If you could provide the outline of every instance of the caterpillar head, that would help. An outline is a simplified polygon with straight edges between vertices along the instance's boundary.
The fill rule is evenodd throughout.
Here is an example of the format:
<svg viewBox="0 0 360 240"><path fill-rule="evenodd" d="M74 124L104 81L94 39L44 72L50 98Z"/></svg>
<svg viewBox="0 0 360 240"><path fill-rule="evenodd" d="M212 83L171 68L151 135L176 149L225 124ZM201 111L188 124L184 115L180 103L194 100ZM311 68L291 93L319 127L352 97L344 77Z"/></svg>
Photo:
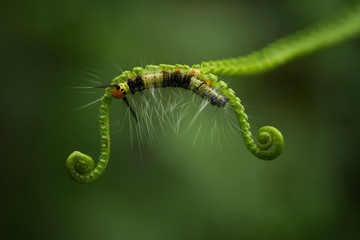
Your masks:
<svg viewBox="0 0 360 240"><path fill-rule="evenodd" d="M127 93L129 92L129 88L127 84L128 83L120 83L116 85L114 89L112 89L112 96L117 99L125 98Z"/></svg>

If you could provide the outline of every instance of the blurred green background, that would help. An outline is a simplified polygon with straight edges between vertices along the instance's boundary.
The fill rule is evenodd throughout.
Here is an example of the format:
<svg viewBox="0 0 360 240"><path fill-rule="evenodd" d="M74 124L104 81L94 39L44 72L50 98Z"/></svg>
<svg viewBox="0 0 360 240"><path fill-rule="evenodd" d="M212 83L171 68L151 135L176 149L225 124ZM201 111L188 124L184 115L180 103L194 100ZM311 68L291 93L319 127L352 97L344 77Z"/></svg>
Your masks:
<svg viewBox="0 0 360 240"><path fill-rule="evenodd" d="M285 140L285 152L277 159L270 162L258 160L249 153L241 139L221 137L213 142L208 131L202 132L202 140L194 144L194 133L178 135L165 128L165 134L158 134L153 143L144 143L140 154L138 147L131 147L126 121L112 133L112 150L108 167L103 176L92 184L84 185L76 183L69 177L65 168L65 160L72 151L79 150L97 159L99 150L98 121L98 105L81 110L76 108L98 98L103 94L102 88L94 94L83 94L69 87L94 85L81 79L86 78L107 84L119 73L118 66L125 70L148 64L169 63L195 64L205 61L238 56L258 49L278 38L332 15L348 2L338 0L244 1L87 1L83 0L55 1L34 0L30 1L2 1L0 10L1 88L2 92L1 135L2 156L1 173L1 212L0 239L287 239L355 239L359 234L359 173L358 140L359 126L360 47L359 38L293 62L267 74L253 77L223 78L244 103L254 134L260 126L273 125L283 133ZM113 104L111 112L113 122L125 111L124 105ZM206 119L195 121L195 127L201 126ZM94 68L99 79L88 74L93 72Z"/></svg>

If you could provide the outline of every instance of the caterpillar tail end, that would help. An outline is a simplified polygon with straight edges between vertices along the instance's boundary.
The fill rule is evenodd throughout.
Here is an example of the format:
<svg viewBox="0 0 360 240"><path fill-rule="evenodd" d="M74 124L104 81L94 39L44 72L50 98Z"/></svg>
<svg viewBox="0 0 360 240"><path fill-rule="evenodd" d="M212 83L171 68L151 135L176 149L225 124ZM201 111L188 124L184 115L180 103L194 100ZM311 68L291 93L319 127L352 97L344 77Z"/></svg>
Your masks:
<svg viewBox="0 0 360 240"><path fill-rule="evenodd" d="M78 151L74 151L74 152L70 154L66 161L66 167L71 177L76 181L80 183L89 183L94 181L100 176L99 172L95 169L95 163L93 159L89 156L82 153Z"/></svg>
<svg viewBox="0 0 360 240"><path fill-rule="evenodd" d="M264 160L272 160L276 158L283 152L284 146L284 140L282 135L281 132L274 127L270 126L265 126L261 128L260 128L257 134L257 146L254 151L249 150L258 158Z"/></svg>

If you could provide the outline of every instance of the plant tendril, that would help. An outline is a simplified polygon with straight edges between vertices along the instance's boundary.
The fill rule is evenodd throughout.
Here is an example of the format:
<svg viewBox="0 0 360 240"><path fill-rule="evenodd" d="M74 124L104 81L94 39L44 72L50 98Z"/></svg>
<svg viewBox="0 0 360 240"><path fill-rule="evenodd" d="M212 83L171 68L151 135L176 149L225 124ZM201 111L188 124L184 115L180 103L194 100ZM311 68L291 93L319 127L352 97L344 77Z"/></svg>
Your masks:
<svg viewBox="0 0 360 240"><path fill-rule="evenodd" d="M246 146L251 153L258 158L264 160L272 160L278 157L282 152L284 148L284 140L281 132L274 127L270 126L265 126L259 129L257 136L257 145L252 136L250 129L250 125L248 122L248 117L243 106L242 105L240 99L236 97L233 93L232 89L228 89L230 98L230 103L234 110L238 119L243 139ZM233 95L233 98L230 96Z"/></svg>
<svg viewBox="0 0 360 240"><path fill-rule="evenodd" d="M259 51L253 52L247 56L215 61L204 62L200 65L195 65L191 67L184 65L166 65L162 64L158 66L148 65L145 69L137 67L131 71L123 71L121 75L112 80L111 85L99 86L100 88L107 87L101 101L99 120L101 143L100 155L97 165L90 156L77 151L70 154L66 161L66 166L73 179L81 183L89 183L95 181L104 171L107 165L110 153L109 108L113 97L124 99L129 90L126 82L130 79L131 86L134 92L144 90L144 79L155 79L155 85L164 80L165 76L167 80L175 78L179 81L189 81L194 78L194 82L201 83L198 87L205 89L209 86L219 94L222 102L218 102L218 106L224 106L227 100L237 116L244 142L249 151L259 159L270 160L277 158L282 152L284 148L284 142L281 132L271 126L265 126L259 129L256 143L253 138L247 116L239 98L235 96L235 92L227 86L226 82L218 81L217 75L235 76L259 74L275 68L301 56L312 53L326 47L339 43L356 35L360 32L360 3L343 11L334 18L278 40ZM115 93L118 95L112 95L114 88L122 90ZM134 118L138 120L136 114L132 111ZM188 89L189 85L181 86ZM204 98L209 95L202 93ZM133 109L128 105L131 111ZM164 73L168 75L160 75Z"/></svg>
<svg viewBox="0 0 360 240"><path fill-rule="evenodd" d="M328 20L309 27L305 29L284 37L272 43L260 50L241 57L214 61L204 62L201 65L206 71L217 75L230 76L239 76L260 74L266 72L291 61L301 56L307 55L319 50L336 44L358 35L360 31L360 3L346 8L332 18Z"/></svg>
<svg viewBox="0 0 360 240"><path fill-rule="evenodd" d="M70 154L66 161L66 167L69 173L73 178L75 180L81 183L89 183L95 181L105 170L108 163L110 152L110 145L109 122L109 109L112 99L111 92L111 88L107 88L105 94L101 100L102 103L99 109L100 110L99 121L100 127L101 145L99 160L96 166L94 161L91 157L80 152L76 151Z"/></svg>

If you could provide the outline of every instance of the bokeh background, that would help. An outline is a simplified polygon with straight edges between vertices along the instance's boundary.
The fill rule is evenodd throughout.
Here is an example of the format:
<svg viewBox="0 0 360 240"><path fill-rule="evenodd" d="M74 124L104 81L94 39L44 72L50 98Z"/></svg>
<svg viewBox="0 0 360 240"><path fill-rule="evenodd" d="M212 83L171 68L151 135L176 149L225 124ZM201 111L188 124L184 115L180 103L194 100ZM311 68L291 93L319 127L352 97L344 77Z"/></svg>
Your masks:
<svg viewBox="0 0 360 240"><path fill-rule="evenodd" d="M1 124L1 153L0 239L286 239L355 239L359 234L359 133L360 42L356 39L295 61L266 74L252 77L223 78L242 100L245 105L253 131L264 125L274 125L285 135L285 152L276 160L269 162L258 160L249 153L241 139L220 135L214 142L209 131L200 132L202 140L194 143L194 132L177 135L168 127L163 134L157 134L153 142L145 142L139 151L129 140L127 121L115 127L112 135L112 149L108 168L98 181L85 185L76 183L69 177L65 168L65 160L72 151L79 150L97 159L99 148L98 123L98 105L80 110L76 109L98 98L104 93L101 88L93 94L83 94L71 86L95 86L85 79L99 81L106 84L123 70L148 64L169 63L195 64L205 61L238 56L258 49L278 38L332 15L349 2L340 0L248 1L134 1L87 1L83 0L59 1L34 0L30 1L2 1L0 11L0 71L2 99ZM111 111L113 123L126 110L122 104L114 105ZM198 128L208 120L206 114L194 123Z"/></svg>

